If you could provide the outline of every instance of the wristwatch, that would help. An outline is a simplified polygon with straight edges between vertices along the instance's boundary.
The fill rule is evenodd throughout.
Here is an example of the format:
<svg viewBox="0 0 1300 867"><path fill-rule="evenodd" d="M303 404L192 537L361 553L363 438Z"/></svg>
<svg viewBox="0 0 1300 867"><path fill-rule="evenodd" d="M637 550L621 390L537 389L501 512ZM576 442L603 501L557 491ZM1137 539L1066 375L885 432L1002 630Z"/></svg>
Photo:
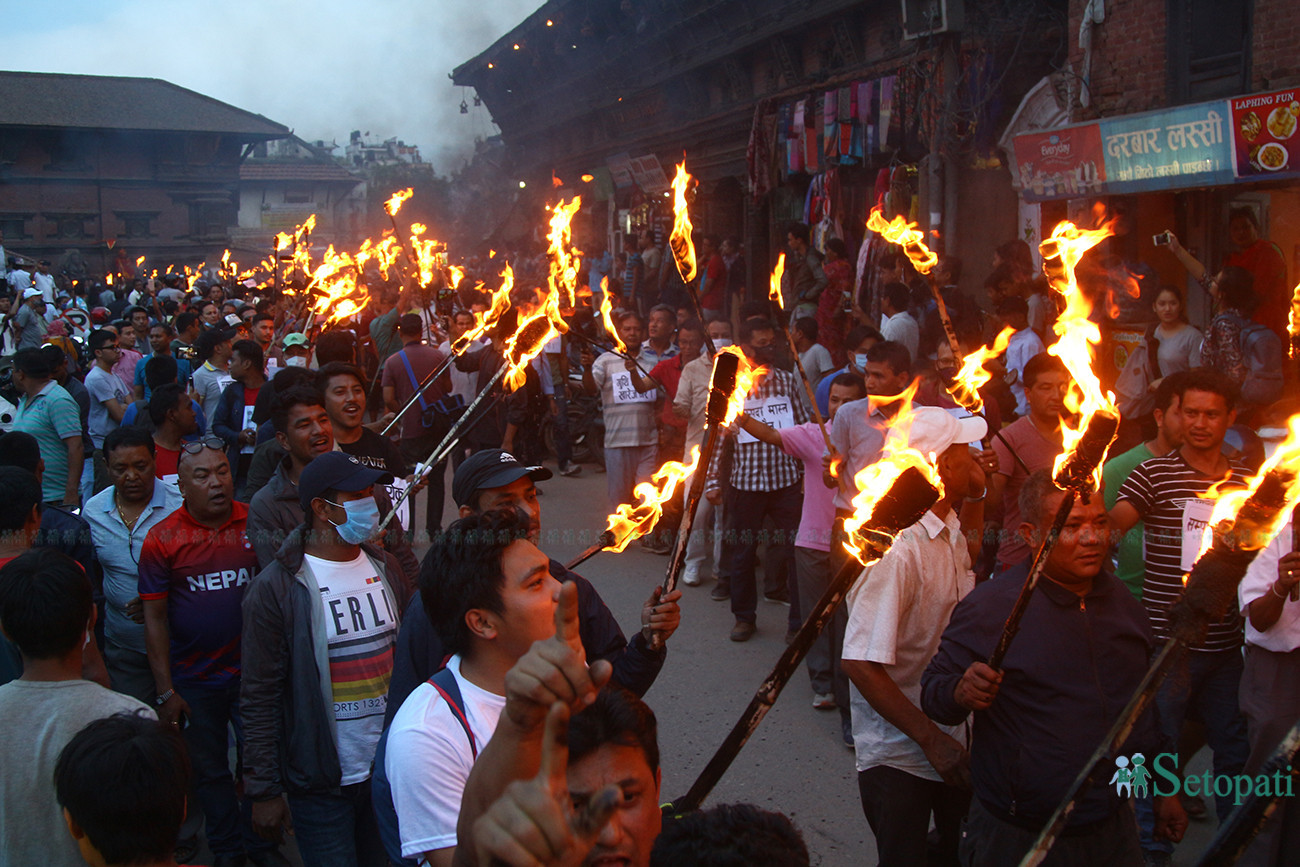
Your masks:
<svg viewBox="0 0 1300 867"><path fill-rule="evenodd" d="M175 695L174 689L169 689L155 698L155 704L160 707L164 705L169 699Z"/></svg>

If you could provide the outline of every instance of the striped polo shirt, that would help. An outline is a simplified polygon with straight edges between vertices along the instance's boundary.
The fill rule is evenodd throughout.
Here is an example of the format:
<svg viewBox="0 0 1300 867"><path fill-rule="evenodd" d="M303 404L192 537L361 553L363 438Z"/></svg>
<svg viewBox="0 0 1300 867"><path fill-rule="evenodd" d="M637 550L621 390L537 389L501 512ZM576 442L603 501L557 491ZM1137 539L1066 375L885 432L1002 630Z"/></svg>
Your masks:
<svg viewBox="0 0 1300 867"><path fill-rule="evenodd" d="M1162 640L1169 637L1168 610L1182 595L1184 588L1185 563L1195 557L1194 547L1199 546L1199 535L1185 533L1186 525L1197 526L1200 519L1207 517L1213 502L1200 497L1221 478L1204 475L1189 465L1177 450L1168 455L1148 459L1135 468L1119 491L1117 502L1129 502L1136 508L1145 525L1144 550L1145 575L1142 598L1156 636ZM1206 639L1191 649L1209 651L1238 649L1242 642L1242 621L1235 602L1222 619L1211 624ZM1231 466L1229 487L1245 485L1246 475L1238 466Z"/></svg>

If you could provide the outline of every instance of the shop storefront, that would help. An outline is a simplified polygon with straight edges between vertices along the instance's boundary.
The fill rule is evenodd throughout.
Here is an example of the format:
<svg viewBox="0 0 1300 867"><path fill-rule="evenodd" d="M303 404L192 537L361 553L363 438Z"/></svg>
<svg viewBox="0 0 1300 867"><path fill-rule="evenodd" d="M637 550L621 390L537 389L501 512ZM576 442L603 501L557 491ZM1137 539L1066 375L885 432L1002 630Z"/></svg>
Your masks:
<svg viewBox="0 0 1300 867"><path fill-rule="evenodd" d="M1045 235L1062 218L1092 225L1095 210L1116 218L1115 235L1098 247L1092 265L1108 273L1113 304L1108 318L1110 343L1106 350L1116 372L1154 316L1151 305L1160 285L1173 285L1184 291L1189 322L1204 331L1214 314L1208 294L1172 253L1163 234L1171 231L1184 248L1213 272L1219 269L1234 249L1229 237L1229 213L1247 207L1258 222L1261 236L1276 245L1286 265L1288 288L1300 277L1300 140L1300 90L1292 89L1193 104L1019 134L1013 138L1016 182L1027 213Z"/></svg>

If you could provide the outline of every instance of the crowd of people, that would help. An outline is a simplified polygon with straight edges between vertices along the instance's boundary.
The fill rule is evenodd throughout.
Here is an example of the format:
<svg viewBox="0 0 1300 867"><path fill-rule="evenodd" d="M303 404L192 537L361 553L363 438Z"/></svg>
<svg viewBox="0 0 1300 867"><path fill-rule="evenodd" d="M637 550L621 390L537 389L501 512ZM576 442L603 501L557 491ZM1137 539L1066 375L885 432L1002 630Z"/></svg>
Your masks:
<svg viewBox="0 0 1300 867"><path fill-rule="evenodd" d="M1234 213L1232 237L1244 250L1213 275L1173 240L1168 249L1211 294L1217 314L1204 335L1188 322L1180 288L1153 290L1148 333L1119 378L1124 420L1098 492L1075 501L1012 647L997 670L986 663L1063 495L1052 480L1072 379L1050 347L1057 308L1023 241L1002 245L989 268L986 305L960 289L962 262L943 255L927 282L888 244L866 243L855 259L835 237L816 250L807 225L790 226L781 306L746 290L740 242L701 236L699 284L687 287L649 229L625 256L593 255L581 272L596 311L608 293L614 334L588 308L526 368L522 386L506 391L496 380L518 320L514 312L462 347L489 301L479 290L409 292L375 274L364 313L319 330L293 294L217 279L143 278L92 287L11 262L0 308L15 422L0 441L0 718L20 737L0 761L0 864L168 864L192 858L201 835L217 865L288 863L280 848L291 832L304 864L808 864L807 847L787 817L742 804L681 816L660 810L660 743L645 696L666 663L682 592L653 588L629 639L591 583L544 553L559 536L543 530L538 483L582 473L578 450L605 479L611 513L666 460L685 461L704 438L714 354L733 343L761 373L708 463L680 580L731 606L730 641L746 642L759 630L760 588L790 642L851 556L846 546L859 473L880 459L898 412L909 412L908 446L934 457L943 496L857 579L806 657L814 709L838 712L843 743L854 752L861 804L882 864L1017 863L1140 681L1200 547L1209 491L1239 488L1264 459L1261 441L1239 422L1275 417L1282 381L1273 264L1248 212ZM1236 607L1188 655L1129 738L1122 754L1191 756L1208 744L1216 779L1253 772L1299 715L1300 604L1288 598L1300 575L1289 524L1251 564ZM1233 792L1131 793L1097 784L1079 802L1048 864L1166 864L1189 819L1233 811ZM948 391L963 356L1010 330L974 417ZM641 544L650 553L670 553L684 509L680 495ZM1299 824L1284 808L1259 844L1278 865ZM545 261L519 259L520 285L544 281ZM434 447L460 422L463 436L439 460Z"/></svg>

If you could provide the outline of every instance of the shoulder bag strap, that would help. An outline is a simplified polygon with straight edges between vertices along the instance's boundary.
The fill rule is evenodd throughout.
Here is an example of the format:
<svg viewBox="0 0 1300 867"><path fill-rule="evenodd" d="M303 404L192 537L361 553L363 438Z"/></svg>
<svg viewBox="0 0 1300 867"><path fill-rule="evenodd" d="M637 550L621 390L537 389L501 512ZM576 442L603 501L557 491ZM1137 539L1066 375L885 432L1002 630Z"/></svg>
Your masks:
<svg viewBox="0 0 1300 867"><path fill-rule="evenodd" d="M463 699L454 675L448 668L443 668L432 677L428 681L439 693L452 709L457 720L463 729L469 742L473 759L476 761L478 753L476 739L469 725L463 706Z"/></svg>

